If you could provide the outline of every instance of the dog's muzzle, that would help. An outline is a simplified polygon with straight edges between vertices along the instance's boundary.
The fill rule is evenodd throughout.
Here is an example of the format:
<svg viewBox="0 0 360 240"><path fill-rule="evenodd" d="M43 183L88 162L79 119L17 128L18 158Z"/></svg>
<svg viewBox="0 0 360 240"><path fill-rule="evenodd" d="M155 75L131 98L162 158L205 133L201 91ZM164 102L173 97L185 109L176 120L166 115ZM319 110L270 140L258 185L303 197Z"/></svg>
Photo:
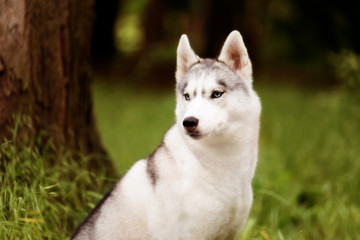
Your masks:
<svg viewBox="0 0 360 240"><path fill-rule="evenodd" d="M186 131L187 130L189 132L195 131L198 125L199 121L197 118L193 117L186 117L183 121L183 125Z"/></svg>

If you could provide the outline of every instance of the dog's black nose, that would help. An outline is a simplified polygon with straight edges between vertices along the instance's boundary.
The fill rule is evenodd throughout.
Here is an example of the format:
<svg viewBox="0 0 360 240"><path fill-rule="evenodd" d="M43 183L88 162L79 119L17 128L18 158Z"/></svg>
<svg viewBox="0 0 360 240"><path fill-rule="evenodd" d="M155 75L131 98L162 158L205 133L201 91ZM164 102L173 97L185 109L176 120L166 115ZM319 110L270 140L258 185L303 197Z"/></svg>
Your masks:
<svg viewBox="0 0 360 240"><path fill-rule="evenodd" d="M197 118L193 117L186 117L183 122L183 124L184 128L188 131L193 131L197 128L199 120Z"/></svg>

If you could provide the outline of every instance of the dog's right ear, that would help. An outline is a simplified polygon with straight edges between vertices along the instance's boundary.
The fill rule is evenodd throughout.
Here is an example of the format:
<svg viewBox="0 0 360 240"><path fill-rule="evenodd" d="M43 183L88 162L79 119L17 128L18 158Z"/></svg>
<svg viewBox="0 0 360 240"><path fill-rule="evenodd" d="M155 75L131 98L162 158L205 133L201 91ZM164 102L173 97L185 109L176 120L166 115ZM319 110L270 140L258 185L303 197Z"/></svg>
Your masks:
<svg viewBox="0 0 360 240"><path fill-rule="evenodd" d="M180 39L179 44L177 50L177 62L176 77L176 81L179 82L192 65L200 60L200 59L194 52L191 47L188 39L186 35L184 34L183 34Z"/></svg>

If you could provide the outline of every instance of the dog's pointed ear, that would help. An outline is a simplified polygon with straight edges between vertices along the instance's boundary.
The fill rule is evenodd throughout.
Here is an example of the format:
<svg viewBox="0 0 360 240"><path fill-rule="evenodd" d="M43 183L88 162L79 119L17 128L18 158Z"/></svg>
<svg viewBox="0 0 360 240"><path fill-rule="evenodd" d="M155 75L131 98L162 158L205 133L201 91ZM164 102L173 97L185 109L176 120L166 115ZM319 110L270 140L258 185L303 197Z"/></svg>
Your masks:
<svg viewBox="0 0 360 240"><path fill-rule="evenodd" d="M184 34L183 34L180 39L179 44L177 50L177 62L176 77L176 81L179 82L183 77L190 67L192 65L200 60L200 59L194 52L191 47L188 39L186 35Z"/></svg>
<svg viewBox="0 0 360 240"><path fill-rule="evenodd" d="M240 76L251 82L252 80L252 65L248 55L248 53L242 38L241 34L235 30L230 33L225 42L223 46L220 54L218 60L223 62Z"/></svg>

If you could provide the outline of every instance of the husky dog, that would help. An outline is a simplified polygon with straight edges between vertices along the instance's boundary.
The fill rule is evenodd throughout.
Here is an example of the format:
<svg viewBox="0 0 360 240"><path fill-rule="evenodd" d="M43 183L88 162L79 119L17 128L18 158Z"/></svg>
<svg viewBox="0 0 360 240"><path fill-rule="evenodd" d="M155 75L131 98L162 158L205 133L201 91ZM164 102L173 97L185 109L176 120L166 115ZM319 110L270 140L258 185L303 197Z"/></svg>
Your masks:
<svg viewBox="0 0 360 240"><path fill-rule="evenodd" d="M138 161L132 167L104 198L78 229L72 239L150 239L167 240L192 239L196 240L223 239L235 239L239 234L247 219L253 200L251 183L255 170L258 152L259 119L261 110L259 98L252 88L252 66L241 35L238 31L233 31L227 38L217 59L201 59L193 51L185 34L181 36L177 51L176 88L176 124L170 128L164 137L162 144L147 158Z"/></svg>

